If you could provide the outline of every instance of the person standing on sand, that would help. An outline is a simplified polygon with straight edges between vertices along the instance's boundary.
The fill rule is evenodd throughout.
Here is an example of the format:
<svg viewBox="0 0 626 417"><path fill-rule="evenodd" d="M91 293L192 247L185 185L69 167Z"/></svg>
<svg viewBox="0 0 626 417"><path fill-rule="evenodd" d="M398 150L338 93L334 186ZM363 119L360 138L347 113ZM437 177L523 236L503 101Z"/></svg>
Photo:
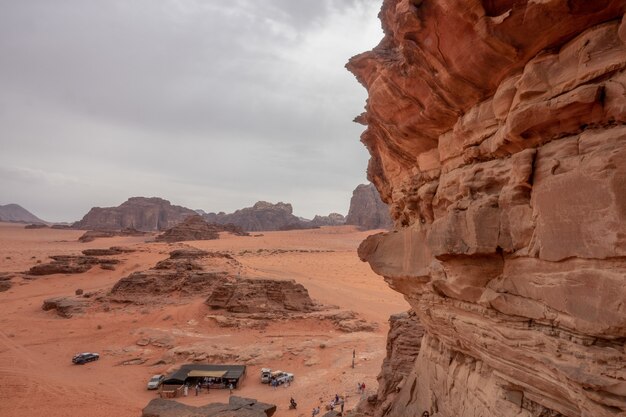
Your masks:
<svg viewBox="0 0 626 417"><path fill-rule="evenodd" d="M189 388L187 384L185 384L183 390L183 394L186 398L188 395L188 390Z"/></svg>
<svg viewBox="0 0 626 417"><path fill-rule="evenodd" d="M229 395L232 395L232 390L233 392L234 387L232 383L230 383L229 386Z"/></svg>
<svg viewBox="0 0 626 417"><path fill-rule="evenodd" d="M200 389L200 385L198 382L196 386L195 387L195 391L197 397L199 394Z"/></svg>

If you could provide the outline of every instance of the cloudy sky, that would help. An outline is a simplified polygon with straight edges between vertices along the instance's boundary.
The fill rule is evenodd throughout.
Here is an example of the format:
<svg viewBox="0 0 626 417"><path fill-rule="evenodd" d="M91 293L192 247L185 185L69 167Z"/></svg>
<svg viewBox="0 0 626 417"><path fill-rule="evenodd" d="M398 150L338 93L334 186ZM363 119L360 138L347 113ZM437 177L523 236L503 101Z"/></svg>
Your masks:
<svg viewBox="0 0 626 417"><path fill-rule="evenodd" d="M158 196L194 209L230 212L261 200L292 202L295 214L306 217L333 212L347 213L352 190L364 181L368 154L358 139L363 127L352 122L353 117L362 112L367 93L343 67L350 56L374 47L383 36L376 16L382 0L18 0L0 0L0 204L18 203L47 221L70 221L79 219L93 206L117 206L131 196Z"/></svg>

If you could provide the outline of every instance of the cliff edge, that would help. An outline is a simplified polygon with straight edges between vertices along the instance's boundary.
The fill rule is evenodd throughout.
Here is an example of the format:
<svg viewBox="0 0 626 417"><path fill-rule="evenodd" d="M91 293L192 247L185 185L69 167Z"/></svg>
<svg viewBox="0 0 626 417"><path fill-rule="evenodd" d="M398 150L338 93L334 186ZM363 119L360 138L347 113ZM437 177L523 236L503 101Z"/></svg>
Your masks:
<svg viewBox="0 0 626 417"><path fill-rule="evenodd" d="M382 415L392 416L421 415L424 410L437 417L529 417L533 416L604 417L626 415L626 72L626 2L622 0L549 0L545 1L493 0L451 1L385 0L380 14L385 36L376 48L351 59L347 67L369 91L366 112L356 119L368 127L361 137L371 155L367 174L391 209L395 231L370 237L359 248L359 255L396 290L406 295L426 332L412 370Z"/></svg>

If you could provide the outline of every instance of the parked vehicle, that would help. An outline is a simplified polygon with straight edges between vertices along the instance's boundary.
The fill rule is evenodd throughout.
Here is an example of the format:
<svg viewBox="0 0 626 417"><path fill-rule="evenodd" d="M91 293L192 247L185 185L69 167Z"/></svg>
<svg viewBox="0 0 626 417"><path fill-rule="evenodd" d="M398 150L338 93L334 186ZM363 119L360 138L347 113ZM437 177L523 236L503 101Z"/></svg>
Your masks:
<svg viewBox="0 0 626 417"><path fill-rule="evenodd" d="M72 361L75 364L86 364L84 363L95 361L99 359L99 353L84 352L83 353L79 353L73 356Z"/></svg>
<svg viewBox="0 0 626 417"><path fill-rule="evenodd" d="M294 373L282 372L282 375L278 376L276 379L278 384L281 385L285 383L290 382L294 380Z"/></svg>
<svg viewBox="0 0 626 417"><path fill-rule="evenodd" d="M157 374L157 375L152 376L147 385L147 389L150 390L157 390L165 378L165 376L161 374Z"/></svg>
<svg viewBox="0 0 626 417"><path fill-rule="evenodd" d="M271 380L272 372L270 368L262 368L261 371L261 382L264 383L270 383Z"/></svg>

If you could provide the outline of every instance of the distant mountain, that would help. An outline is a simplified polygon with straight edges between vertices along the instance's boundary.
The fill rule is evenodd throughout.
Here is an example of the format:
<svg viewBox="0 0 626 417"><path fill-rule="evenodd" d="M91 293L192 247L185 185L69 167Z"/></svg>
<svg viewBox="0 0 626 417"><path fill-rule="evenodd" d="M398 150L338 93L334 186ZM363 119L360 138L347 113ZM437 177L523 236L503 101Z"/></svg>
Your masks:
<svg viewBox="0 0 626 417"><path fill-rule="evenodd" d="M390 216L388 207L381 199L379 194L374 185L370 183L369 185L362 184L356 187L351 198L349 213L346 217L346 224L358 226L363 229L389 229L394 225Z"/></svg>
<svg viewBox="0 0 626 417"><path fill-rule="evenodd" d="M73 228L93 230L119 230L131 228L141 231L162 231L168 229L181 222L190 215L198 215L195 211L184 207L173 205L168 201L160 198L132 197L117 207L110 207L104 208L94 207L79 221L73 224Z"/></svg>
<svg viewBox="0 0 626 417"><path fill-rule="evenodd" d="M5 222L30 223L44 224L48 223L34 215L24 208L17 204L9 204L0 206L0 221Z"/></svg>
<svg viewBox="0 0 626 417"><path fill-rule="evenodd" d="M259 201L254 206L237 210L233 213L227 214L223 212L217 213L210 213L203 215L203 218L210 223L225 224L231 223L242 228L244 231L271 231L310 228L311 226L297 217L293 215L293 209L291 204L281 202L274 204L263 201Z"/></svg>

